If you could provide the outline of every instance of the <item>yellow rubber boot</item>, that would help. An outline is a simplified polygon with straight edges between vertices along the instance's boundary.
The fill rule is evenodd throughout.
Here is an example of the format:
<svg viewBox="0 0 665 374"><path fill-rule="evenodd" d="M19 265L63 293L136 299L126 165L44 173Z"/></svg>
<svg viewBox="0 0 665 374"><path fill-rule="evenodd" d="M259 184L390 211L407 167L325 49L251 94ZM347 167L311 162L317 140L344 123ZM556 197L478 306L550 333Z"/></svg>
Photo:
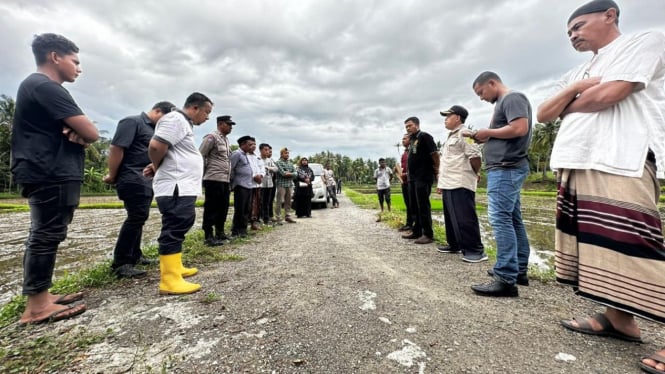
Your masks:
<svg viewBox="0 0 665 374"><path fill-rule="evenodd" d="M164 255L160 255L160 277L159 294L166 295L189 294L200 290L201 286L198 284L188 282L183 279L183 269L185 269L182 264L182 253L175 253L177 254Z"/></svg>
<svg viewBox="0 0 665 374"><path fill-rule="evenodd" d="M198 269L196 268L188 268L181 265L181 273L183 278L189 277L197 274L198 273Z"/></svg>

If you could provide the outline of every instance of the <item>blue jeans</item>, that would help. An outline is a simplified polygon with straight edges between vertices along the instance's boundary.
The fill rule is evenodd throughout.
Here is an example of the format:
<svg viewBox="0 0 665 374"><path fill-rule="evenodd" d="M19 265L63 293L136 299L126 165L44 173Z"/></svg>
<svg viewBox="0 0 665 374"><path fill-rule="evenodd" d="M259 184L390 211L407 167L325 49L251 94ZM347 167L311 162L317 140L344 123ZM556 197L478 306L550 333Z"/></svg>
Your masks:
<svg viewBox="0 0 665 374"><path fill-rule="evenodd" d="M528 164L522 167L506 169L490 169L487 174L488 217L494 233L497 250L497 260L494 266L494 274L507 284L515 284L518 274L526 274L530 249L528 240L521 213L520 194L523 183L529 173Z"/></svg>

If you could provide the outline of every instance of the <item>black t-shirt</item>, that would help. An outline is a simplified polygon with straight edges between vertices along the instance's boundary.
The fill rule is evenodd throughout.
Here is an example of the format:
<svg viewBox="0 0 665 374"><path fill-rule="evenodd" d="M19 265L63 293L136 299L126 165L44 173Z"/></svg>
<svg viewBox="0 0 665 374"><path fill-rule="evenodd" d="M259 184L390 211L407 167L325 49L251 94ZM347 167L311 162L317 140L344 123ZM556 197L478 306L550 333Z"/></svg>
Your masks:
<svg viewBox="0 0 665 374"><path fill-rule="evenodd" d="M62 85L39 73L33 73L22 82L17 93L15 113L11 138L12 158L11 169L17 184L42 183L59 183L69 181L83 181L84 147L80 145L69 141L62 131L65 124L64 119L84 114L69 93Z"/></svg>
<svg viewBox="0 0 665 374"><path fill-rule="evenodd" d="M143 169L151 162L148 156L148 145L154 134L154 126L146 113L141 113L140 115L130 116L121 120L118 124L113 138L110 144L123 148L124 154L118 173L117 180L117 185L132 184L139 184L151 189L152 185L152 181L142 176Z"/></svg>
<svg viewBox="0 0 665 374"><path fill-rule="evenodd" d="M433 183L434 179L434 166L431 154L438 151L433 138L430 134L420 131L415 134L410 136L410 143L408 151L408 181L417 181Z"/></svg>

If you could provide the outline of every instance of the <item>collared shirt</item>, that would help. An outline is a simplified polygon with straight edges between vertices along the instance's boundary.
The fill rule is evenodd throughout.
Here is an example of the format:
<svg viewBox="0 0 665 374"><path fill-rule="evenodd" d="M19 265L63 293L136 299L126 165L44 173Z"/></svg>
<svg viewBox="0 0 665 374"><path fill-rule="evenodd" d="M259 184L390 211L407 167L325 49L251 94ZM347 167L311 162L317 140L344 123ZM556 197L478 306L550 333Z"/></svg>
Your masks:
<svg viewBox="0 0 665 374"><path fill-rule="evenodd" d="M258 188L262 187L262 183L258 183L254 181L253 177L259 175L263 177L265 176L265 167L263 161L260 157L255 154L251 153L247 155L249 160L252 167L252 179L254 183L253 188Z"/></svg>
<svg viewBox="0 0 665 374"><path fill-rule="evenodd" d="M230 159L231 151L228 138L224 135L217 131L215 131L205 136L199 148L199 152L203 155L205 171L203 178L205 180L224 182L229 182L231 165Z"/></svg>
<svg viewBox="0 0 665 374"><path fill-rule="evenodd" d="M123 148L123 156L122 161L118 170L117 181L118 186L126 185L130 184L135 185L143 185L148 191L152 192L152 181L143 176L143 170L150 162L148 155L148 145L154 134L154 130L155 126L145 112L139 115L131 116L122 119L118 124L114 136L111 142L112 145Z"/></svg>
<svg viewBox="0 0 665 374"><path fill-rule="evenodd" d="M253 177L254 176L252 162L249 158L254 155L248 154L241 149L238 149L231 154L231 188L235 188L235 186L240 186L244 188L250 189L254 188L255 184Z"/></svg>
<svg viewBox="0 0 665 374"><path fill-rule="evenodd" d="M290 188L294 187L293 182L296 177L295 171L295 167L287 160L280 158L275 162L278 169L276 173L276 187L281 187ZM292 177L290 178L285 177L284 174L287 172L291 173Z"/></svg>
<svg viewBox="0 0 665 374"><path fill-rule="evenodd" d="M432 136L426 132L418 131L418 132L410 136L409 154L407 162L408 166L408 175L409 181L415 181L433 183L434 181L434 162L432 158L432 154L438 151Z"/></svg>
<svg viewBox="0 0 665 374"><path fill-rule="evenodd" d="M374 177L376 180L376 186L378 190L386 189L390 187L390 179L392 172L388 167L382 168L378 167L374 172Z"/></svg>
<svg viewBox="0 0 665 374"><path fill-rule="evenodd" d="M603 48L599 50L597 55L589 62L573 69L563 76L556 86L555 93L572 83L585 77L585 73L592 77L597 76L601 77L601 82L622 81L638 83L636 90L618 103L602 111L590 113L570 113L564 117L553 147L550 165L554 169L564 168L571 169L591 169L629 177L640 177L649 147L655 153L659 178L665 177L665 68L665 34L653 31L619 37Z"/></svg>
<svg viewBox="0 0 665 374"><path fill-rule="evenodd" d="M480 147L470 139L462 136L462 131L467 128L462 125L448 134L448 137L442 146L437 188L449 190L451 189L464 188L475 192L477 187L477 176L472 167L469 160L473 158L480 158L481 154Z"/></svg>
<svg viewBox="0 0 665 374"><path fill-rule="evenodd" d="M199 196L202 191L201 184L203 172L203 160L195 144L191 121L181 111L173 111L165 115L158 121L153 138L169 146L168 150L161 163L153 179L153 188L155 197L166 196L173 196L177 185L179 196Z"/></svg>
<svg viewBox="0 0 665 374"><path fill-rule="evenodd" d="M262 182L262 188L270 188L274 187L273 178L278 169L275 163L275 161L270 158L266 158L262 159L264 164L265 170L265 175Z"/></svg>

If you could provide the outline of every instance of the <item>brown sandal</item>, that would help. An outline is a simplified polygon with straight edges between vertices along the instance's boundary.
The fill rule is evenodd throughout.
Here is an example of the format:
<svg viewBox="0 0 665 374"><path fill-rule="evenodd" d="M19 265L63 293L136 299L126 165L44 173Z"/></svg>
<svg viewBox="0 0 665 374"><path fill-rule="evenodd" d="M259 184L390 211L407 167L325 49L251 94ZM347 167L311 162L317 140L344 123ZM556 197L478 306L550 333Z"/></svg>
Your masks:
<svg viewBox="0 0 665 374"><path fill-rule="evenodd" d="M601 326L601 330L594 330L587 319L579 318L572 319L577 322L577 326L573 326L572 321L566 320L560 320L561 325L570 330L581 333L591 335L610 337L630 342L641 343L643 342L640 336L634 336L628 335L616 330L604 314L598 313L590 318L597 321Z"/></svg>
<svg viewBox="0 0 665 374"><path fill-rule="evenodd" d="M640 359L640 361L639 365L642 370L652 374L661 374L665 373L665 371L663 371L659 370L654 367L649 366L643 363L642 360L646 359L650 359L656 361L657 363L661 363L665 364L665 355L662 354L658 352L657 352L649 356L645 356Z"/></svg>

